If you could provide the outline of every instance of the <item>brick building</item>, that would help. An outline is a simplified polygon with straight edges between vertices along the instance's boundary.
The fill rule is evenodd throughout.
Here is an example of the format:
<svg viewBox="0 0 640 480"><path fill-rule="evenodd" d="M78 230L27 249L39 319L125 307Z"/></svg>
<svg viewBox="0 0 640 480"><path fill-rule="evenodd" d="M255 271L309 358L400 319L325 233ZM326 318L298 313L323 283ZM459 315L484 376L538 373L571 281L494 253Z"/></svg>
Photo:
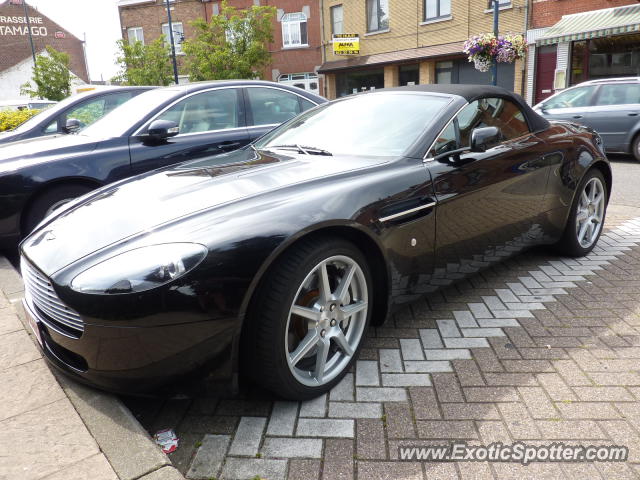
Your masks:
<svg viewBox="0 0 640 480"><path fill-rule="evenodd" d="M368 0L352 2L341 0L323 0L325 62L320 70L326 77L328 99L368 89L419 83L489 83L491 74L478 72L467 60L462 51L464 41L473 35L493 31L493 13L492 2L484 0L470 2L466 0ZM526 26L526 8L528 0L500 0L500 28L502 32L523 33ZM523 63L519 61L514 64L499 64L498 84L516 92L522 91ZM332 47L332 34L359 34L360 51L358 55L340 56L334 55Z"/></svg>
<svg viewBox="0 0 640 480"><path fill-rule="evenodd" d="M531 4L530 27L527 36L529 44L526 97L530 103L536 104L556 91L587 80L601 78L640 75L640 7L637 0L533 0Z"/></svg>
<svg viewBox="0 0 640 480"><path fill-rule="evenodd" d="M22 2L0 2L0 68L0 100L12 100L22 98L20 94L20 86L32 78L33 58L29 38L29 29ZM30 28L36 54L43 53L47 45L70 55L70 70L76 84L88 83L88 77L83 42L59 25L40 13L34 8L27 6Z"/></svg>
<svg viewBox="0 0 640 480"><path fill-rule="evenodd" d="M131 42L138 40L150 43L164 34L166 39L170 39L169 34L168 18L165 0L119 0L118 5L123 38ZM183 62L183 54L181 46L183 39L192 37L194 33L190 23L199 18L207 18L206 3L201 0L170 0L174 42L179 68ZM187 76L180 75L181 81L187 81Z"/></svg>
<svg viewBox="0 0 640 480"><path fill-rule="evenodd" d="M316 70L321 65L320 26L320 10L318 0L228 0L229 5L238 8L247 8L253 5L274 5L278 12L273 27L274 41L268 46L273 60L261 75L264 79L282 82L319 93L321 87ZM165 0L119 0L118 4L123 37L131 41L139 40L149 42L154 40L162 34L169 35ZM182 63L180 42L193 36L193 32L190 22L198 18L205 18L208 22L212 15L218 15L221 2L208 0L171 0L171 10L174 36L178 58L178 64ZM186 75L182 77L186 82Z"/></svg>

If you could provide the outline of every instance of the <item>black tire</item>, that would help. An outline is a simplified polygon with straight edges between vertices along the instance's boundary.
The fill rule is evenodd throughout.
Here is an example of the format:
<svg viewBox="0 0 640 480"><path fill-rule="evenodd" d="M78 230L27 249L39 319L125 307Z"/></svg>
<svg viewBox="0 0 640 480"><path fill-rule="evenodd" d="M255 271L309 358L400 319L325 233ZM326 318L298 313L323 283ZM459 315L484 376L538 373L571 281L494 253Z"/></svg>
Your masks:
<svg viewBox="0 0 640 480"><path fill-rule="evenodd" d="M60 185L47 190L38 196L33 202L27 212L23 223L24 229L22 233L25 236L32 232L35 227L42 221L51 207L57 204L62 207L62 202L71 200L89 192L93 189L87 186L75 185Z"/></svg>
<svg viewBox="0 0 640 480"><path fill-rule="evenodd" d="M633 141L632 142L632 148L631 153L635 159L635 160L640 162L640 134L637 134Z"/></svg>
<svg viewBox="0 0 640 480"><path fill-rule="evenodd" d="M325 393L338 383L349 370L361 347L370 320L373 291L371 274L365 258L361 251L350 242L335 237L318 237L300 242L282 255L264 279L248 313L247 322L243 337L242 360L244 373L257 383L281 397L293 400L306 400ZM311 278L318 265L326 259L347 257L361 268L359 278L365 282L367 310L361 313L357 320L348 319L346 328L340 320L333 322L327 330L321 330L321 336L334 351L328 354L342 360L333 365L339 366L346 362L342 370L324 384L314 386L302 384L292 372L298 368L288 366L292 348L290 341L297 324L289 325L296 316L288 316L295 300L300 298L305 280ZM351 357L331 339L331 333L343 328L345 336L353 324L354 343L363 321L364 325ZM320 305L320 294L318 290L318 296L306 305ZM305 338L314 331L309 326L301 336ZM312 358L305 357L300 362L316 362ZM342 305L334 305L336 312L341 311ZM315 346L309 353L317 352L319 347ZM326 309L324 316L334 315ZM342 271L336 268L337 277ZM328 270L336 267L331 264ZM298 317L302 322L309 321ZM298 347L303 343L300 338Z"/></svg>
<svg viewBox="0 0 640 480"><path fill-rule="evenodd" d="M606 213L609 194L607 184L601 171L594 167L586 173L578 186L569 214L562 238L556 245L556 249L563 254L574 257L579 257L587 255L596 245L602 232L603 226L606 219ZM604 209L598 232L594 240L587 246L580 245L578 238L576 222L582 193L585 189L585 187L593 178L597 178L601 183L604 193Z"/></svg>

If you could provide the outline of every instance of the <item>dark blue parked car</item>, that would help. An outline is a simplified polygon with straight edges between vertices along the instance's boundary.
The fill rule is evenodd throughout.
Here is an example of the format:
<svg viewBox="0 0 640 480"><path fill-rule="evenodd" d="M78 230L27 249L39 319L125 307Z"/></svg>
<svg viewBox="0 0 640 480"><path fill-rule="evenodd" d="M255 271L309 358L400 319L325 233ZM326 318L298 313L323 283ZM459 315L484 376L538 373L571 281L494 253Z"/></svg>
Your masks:
<svg viewBox="0 0 640 480"><path fill-rule="evenodd" d="M197 83L156 89L138 95L78 134L16 142L0 147L0 246L11 246L28 233L46 216L61 205L98 187L134 175L173 164L239 148L251 142L285 121L327 100L304 90L271 82L240 80Z"/></svg>

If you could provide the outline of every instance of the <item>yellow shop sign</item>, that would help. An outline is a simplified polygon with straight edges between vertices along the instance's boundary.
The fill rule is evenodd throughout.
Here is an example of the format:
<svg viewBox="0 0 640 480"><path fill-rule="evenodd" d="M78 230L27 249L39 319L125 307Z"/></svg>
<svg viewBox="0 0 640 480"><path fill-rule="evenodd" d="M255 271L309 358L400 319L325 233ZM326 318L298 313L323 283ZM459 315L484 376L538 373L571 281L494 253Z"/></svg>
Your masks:
<svg viewBox="0 0 640 480"><path fill-rule="evenodd" d="M333 34L333 53L336 55L359 55L360 51L359 38L359 34Z"/></svg>

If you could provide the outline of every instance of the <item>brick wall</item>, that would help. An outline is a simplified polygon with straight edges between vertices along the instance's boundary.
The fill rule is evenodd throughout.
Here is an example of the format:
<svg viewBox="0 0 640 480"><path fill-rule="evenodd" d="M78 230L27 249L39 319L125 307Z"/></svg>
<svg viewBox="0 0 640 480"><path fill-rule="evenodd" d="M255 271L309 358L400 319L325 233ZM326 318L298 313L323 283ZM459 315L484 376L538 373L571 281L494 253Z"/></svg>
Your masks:
<svg viewBox="0 0 640 480"><path fill-rule="evenodd" d="M41 14L35 9L28 7L29 18L41 19L42 23L35 22L31 24L35 49L37 54L44 50L46 46L50 46L57 50L70 54L70 70L87 83L89 81L85 63L82 41L53 21ZM0 7L0 61L0 72L4 71L31 57L31 48L29 42L29 36L14 28L26 28L26 24L3 21L1 17L15 17L24 18L24 9L22 5L12 5L8 3Z"/></svg>
<svg viewBox="0 0 640 480"><path fill-rule="evenodd" d="M324 0L324 41L327 61L339 60L345 58L332 55L330 7L343 4L344 20L344 33L356 33L360 35L360 47L361 55L368 55L420 47L463 41L473 35L493 31L493 11L487 11L488 2L481 0L452 0L452 13L450 19L428 23L424 22L424 1L408 0L389 0L390 7L388 32L382 33L367 34L365 1ZM522 33L525 27L525 5L528 0L512 0L512 7L500 11L500 31Z"/></svg>
<svg viewBox="0 0 640 480"><path fill-rule="evenodd" d="M533 0L532 4L530 22L532 28L539 28L552 26L560 20L562 16L572 14L589 11L622 6L626 5L637 4L638 0Z"/></svg>

